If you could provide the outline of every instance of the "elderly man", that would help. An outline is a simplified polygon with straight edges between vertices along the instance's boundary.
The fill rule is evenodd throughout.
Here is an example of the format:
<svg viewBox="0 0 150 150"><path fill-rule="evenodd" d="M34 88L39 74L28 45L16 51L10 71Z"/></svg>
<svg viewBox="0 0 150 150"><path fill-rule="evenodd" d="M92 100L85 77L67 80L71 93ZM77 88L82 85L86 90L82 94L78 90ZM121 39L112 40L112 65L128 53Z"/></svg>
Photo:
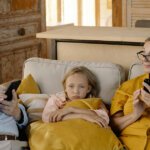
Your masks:
<svg viewBox="0 0 150 150"><path fill-rule="evenodd" d="M26 111L23 105L19 104L17 99L17 95L15 91L16 90L12 90L12 100L10 101L4 100L7 99L7 95L5 95L5 91L1 89L0 92L0 141L7 140L17 140L15 139L19 136L19 132L18 128L21 129L26 126L28 122L28 118L26 112Z"/></svg>

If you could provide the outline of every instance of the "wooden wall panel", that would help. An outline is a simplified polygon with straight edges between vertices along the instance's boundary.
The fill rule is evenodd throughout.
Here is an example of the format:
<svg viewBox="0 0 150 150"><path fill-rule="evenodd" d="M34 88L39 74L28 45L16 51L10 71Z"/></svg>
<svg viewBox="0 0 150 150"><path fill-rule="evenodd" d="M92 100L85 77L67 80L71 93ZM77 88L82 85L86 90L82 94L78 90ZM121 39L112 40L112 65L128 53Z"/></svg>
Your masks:
<svg viewBox="0 0 150 150"><path fill-rule="evenodd" d="M29 50L26 52L26 56L27 58L34 57L39 57L40 53L39 55L39 48L34 46L34 47Z"/></svg>
<svg viewBox="0 0 150 150"><path fill-rule="evenodd" d="M17 79L21 79L22 77L22 72L23 64L26 59L25 52L24 51L20 51L14 54L14 66L16 66L12 69L14 69L14 78Z"/></svg>
<svg viewBox="0 0 150 150"><path fill-rule="evenodd" d="M95 24L96 26L100 26L100 0L95 0Z"/></svg>
<svg viewBox="0 0 150 150"><path fill-rule="evenodd" d="M121 1L126 1L126 5L121 5L123 6L123 10L127 9L125 10L127 11L123 11L122 15L123 19L123 24L126 24L126 26L131 27L135 27L136 21L139 20L150 20L150 0L123 0ZM125 16L127 17L124 17Z"/></svg>
<svg viewBox="0 0 150 150"><path fill-rule="evenodd" d="M1 77L2 81L9 81L10 79L14 79L14 67L13 69L14 63L14 57L13 56L15 55L11 54L9 55L7 55L1 58Z"/></svg>
<svg viewBox="0 0 150 150"><path fill-rule="evenodd" d="M28 9L26 10L30 9L34 9L35 7L38 3L38 1L36 0L12 0L12 11L20 10L24 10Z"/></svg>
<svg viewBox="0 0 150 150"><path fill-rule="evenodd" d="M40 55L40 45L31 45L31 46L21 49L19 49L15 51L7 52L1 53L0 62L0 79L1 83L3 81L7 82L6 81L12 80L18 78L16 79L21 79L22 75L22 70L23 64L25 60L31 57L39 57Z"/></svg>
<svg viewBox="0 0 150 150"><path fill-rule="evenodd" d="M122 25L122 1L120 0L112 0L112 24L113 26L117 26L121 27Z"/></svg>
<svg viewBox="0 0 150 150"><path fill-rule="evenodd" d="M0 83L6 82L10 80L12 80L16 78L21 78L22 74L22 70L23 62L28 58L36 56L37 57L42 57L46 58L47 57L47 53L46 40L41 40L36 38L36 33L41 32L46 30L45 13L45 0L0 0L0 6L2 6L0 10Z"/></svg>
<svg viewBox="0 0 150 150"><path fill-rule="evenodd" d="M6 14L10 12L10 7L9 0L0 0L0 7L1 5L0 10L0 16L2 14Z"/></svg>

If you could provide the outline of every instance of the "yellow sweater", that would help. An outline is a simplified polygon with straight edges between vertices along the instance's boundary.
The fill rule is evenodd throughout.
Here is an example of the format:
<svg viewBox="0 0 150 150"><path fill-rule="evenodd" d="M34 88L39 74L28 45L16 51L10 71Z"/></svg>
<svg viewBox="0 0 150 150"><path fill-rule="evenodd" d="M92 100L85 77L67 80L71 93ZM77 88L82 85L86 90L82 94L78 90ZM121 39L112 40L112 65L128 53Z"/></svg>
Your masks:
<svg viewBox="0 0 150 150"><path fill-rule="evenodd" d="M121 132L120 137L121 141L126 145L129 150L142 150L147 149L145 150L150 150L150 108L147 108L144 112L141 118L132 124L127 127ZM112 115L119 111L123 111L124 115L125 115L129 114L133 112L133 95L134 91L143 87L142 83L146 77L147 78L148 78L148 74L144 74L133 79L127 81L122 84L117 90L112 100L111 111L110 110L111 115Z"/></svg>

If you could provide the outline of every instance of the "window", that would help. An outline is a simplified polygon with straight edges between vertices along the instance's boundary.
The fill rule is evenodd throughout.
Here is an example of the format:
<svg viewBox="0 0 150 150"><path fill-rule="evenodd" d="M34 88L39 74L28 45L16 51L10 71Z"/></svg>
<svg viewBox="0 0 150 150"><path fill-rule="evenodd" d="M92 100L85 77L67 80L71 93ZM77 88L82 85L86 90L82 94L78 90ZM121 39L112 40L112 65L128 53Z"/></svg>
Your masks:
<svg viewBox="0 0 150 150"><path fill-rule="evenodd" d="M73 23L74 25L81 26L112 26L112 0L46 0L46 16L47 26L51 26L61 24L66 24Z"/></svg>

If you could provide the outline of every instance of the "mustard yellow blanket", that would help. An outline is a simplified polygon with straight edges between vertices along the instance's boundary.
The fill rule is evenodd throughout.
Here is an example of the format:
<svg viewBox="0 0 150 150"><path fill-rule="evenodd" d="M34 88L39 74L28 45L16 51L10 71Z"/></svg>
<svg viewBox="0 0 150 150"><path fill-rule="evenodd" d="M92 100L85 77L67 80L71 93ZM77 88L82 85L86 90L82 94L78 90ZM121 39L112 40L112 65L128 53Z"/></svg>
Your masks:
<svg viewBox="0 0 150 150"><path fill-rule="evenodd" d="M67 120L55 123L44 123L41 121L34 122L30 124L28 129L29 137L29 143L31 150L120 150L124 148L118 139L112 131L111 128L105 129L94 123L89 122L81 119L70 119L68 120ZM72 106L85 109L98 109L101 102L102 101L98 98L91 98L87 99L83 99L72 101L67 103L66 107L70 107Z"/></svg>

